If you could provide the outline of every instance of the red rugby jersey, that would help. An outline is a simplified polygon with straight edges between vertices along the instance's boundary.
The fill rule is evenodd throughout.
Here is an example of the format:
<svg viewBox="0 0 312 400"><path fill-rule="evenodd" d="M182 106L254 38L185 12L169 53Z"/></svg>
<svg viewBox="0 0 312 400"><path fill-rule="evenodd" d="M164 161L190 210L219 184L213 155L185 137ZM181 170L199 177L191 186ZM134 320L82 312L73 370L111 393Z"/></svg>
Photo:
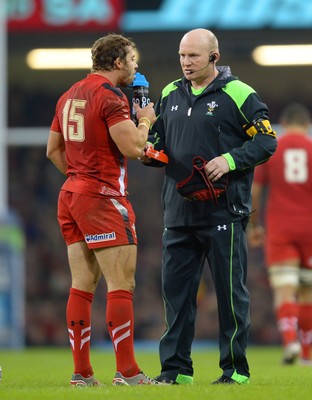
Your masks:
<svg viewBox="0 0 312 400"><path fill-rule="evenodd" d="M265 163L256 167L255 170L254 181L263 185L268 185L269 189L267 203L267 218L277 221L285 218L298 220L298 218L312 218L312 213L311 209L312 203L312 139L307 135L294 133L285 134L278 137L278 145L275 154Z"/></svg>
<svg viewBox="0 0 312 400"><path fill-rule="evenodd" d="M51 127L52 131L60 132L65 139L66 155L68 165L67 174L68 178L62 189L83 194L93 195L122 196L126 195L128 177L127 172L127 160L121 153L109 134L109 128L119 122L130 119L130 107L126 96L121 90L113 86L109 80L97 74L89 74L86 78L76 83L59 98Z"/></svg>

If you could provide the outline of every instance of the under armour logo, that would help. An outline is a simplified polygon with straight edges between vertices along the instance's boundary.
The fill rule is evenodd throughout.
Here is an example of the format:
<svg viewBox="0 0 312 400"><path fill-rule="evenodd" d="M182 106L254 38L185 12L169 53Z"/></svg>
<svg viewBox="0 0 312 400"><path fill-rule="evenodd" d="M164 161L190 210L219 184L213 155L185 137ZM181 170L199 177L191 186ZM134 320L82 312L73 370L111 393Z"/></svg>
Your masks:
<svg viewBox="0 0 312 400"><path fill-rule="evenodd" d="M71 326L75 326L77 324L81 326L85 325L84 324L84 320L74 321L72 320L70 323Z"/></svg>
<svg viewBox="0 0 312 400"><path fill-rule="evenodd" d="M223 225L218 225L217 229L218 227L218 231L225 230L227 230L227 226L225 224Z"/></svg>
<svg viewBox="0 0 312 400"><path fill-rule="evenodd" d="M178 105L173 106L171 107L171 111L177 111L178 109Z"/></svg>

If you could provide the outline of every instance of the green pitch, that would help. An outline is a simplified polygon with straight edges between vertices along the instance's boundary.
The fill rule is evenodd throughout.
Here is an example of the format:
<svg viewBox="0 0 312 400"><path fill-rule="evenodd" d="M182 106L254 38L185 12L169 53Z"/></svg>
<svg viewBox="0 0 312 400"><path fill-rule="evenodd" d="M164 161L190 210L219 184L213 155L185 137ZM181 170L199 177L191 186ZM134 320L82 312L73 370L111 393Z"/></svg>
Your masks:
<svg viewBox="0 0 312 400"><path fill-rule="evenodd" d="M218 366L218 350L214 349L205 351L195 350L193 354L195 373L193 386L184 386L180 385L166 386L114 387L111 384L115 369L115 361L113 353L107 350L97 349L92 350L92 360L95 376L108 386L100 388L73 388L69 386L69 381L72 371L72 362L70 350L57 348L29 349L21 351L8 351L0 350L0 362L3 372L0 384L0 400L72 400L108 399L113 400L199 400L203 399L212 400L278 400L307 399L311 398L312 388L312 366L280 366L281 349L273 347L250 347L248 353L251 372L251 381L249 385L232 385L226 386L209 384L222 374ZM136 351L139 364L145 373L153 377L159 373L159 363L157 351Z"/></svg>

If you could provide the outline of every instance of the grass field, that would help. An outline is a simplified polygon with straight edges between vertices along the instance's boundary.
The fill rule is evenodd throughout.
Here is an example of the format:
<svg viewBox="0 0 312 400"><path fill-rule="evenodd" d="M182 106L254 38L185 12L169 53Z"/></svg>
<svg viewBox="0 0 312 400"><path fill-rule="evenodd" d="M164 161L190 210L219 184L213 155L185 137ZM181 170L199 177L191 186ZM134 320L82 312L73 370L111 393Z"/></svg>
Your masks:
<svg viewBox="0 0 312 400"><path fill-rule="evenodd" d="M114 353L108 350L96 349L92 351L92 361L96 377L108 386L89 388L73 388L69 386L69 381L72 371L72 362L70 350L57 348L28 349L20 351L10 351L0 350L0 362L3 372L3 376L0 385L0 400L43 400L47 399L62 400L86 400L94 399L125 400L196 400L200 399L215 400L289 400L294 399L307 400L312 398L312 367L296 365L292 366L280 366L281 349L273 347L250 347L248 353L252 377L249 385L210 385L210 382L219 377L221 372L218 366L218 349L204 350L194 350L193 357L195 372L193 386L184 386L180 385L166 386L114 387L111 384L115 369ZM159 374L159 364L157 351L145 351L140 349L136 353L139 364L146 374L153 376Z"/></svg>

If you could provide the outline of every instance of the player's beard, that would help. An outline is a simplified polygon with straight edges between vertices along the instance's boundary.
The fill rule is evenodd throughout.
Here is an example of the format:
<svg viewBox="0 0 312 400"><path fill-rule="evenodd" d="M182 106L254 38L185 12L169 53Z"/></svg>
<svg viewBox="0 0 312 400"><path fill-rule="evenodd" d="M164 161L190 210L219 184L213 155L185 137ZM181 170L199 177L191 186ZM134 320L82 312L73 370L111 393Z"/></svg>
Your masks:
<svg viewBox="0 0 312 400"><path fill-rule="evenodd" d="M133 82L134 78L135 70L130 70L129 67L125 66L122 70L123 72L120 78L119 86L125 87L129 85Z"/></svg>

